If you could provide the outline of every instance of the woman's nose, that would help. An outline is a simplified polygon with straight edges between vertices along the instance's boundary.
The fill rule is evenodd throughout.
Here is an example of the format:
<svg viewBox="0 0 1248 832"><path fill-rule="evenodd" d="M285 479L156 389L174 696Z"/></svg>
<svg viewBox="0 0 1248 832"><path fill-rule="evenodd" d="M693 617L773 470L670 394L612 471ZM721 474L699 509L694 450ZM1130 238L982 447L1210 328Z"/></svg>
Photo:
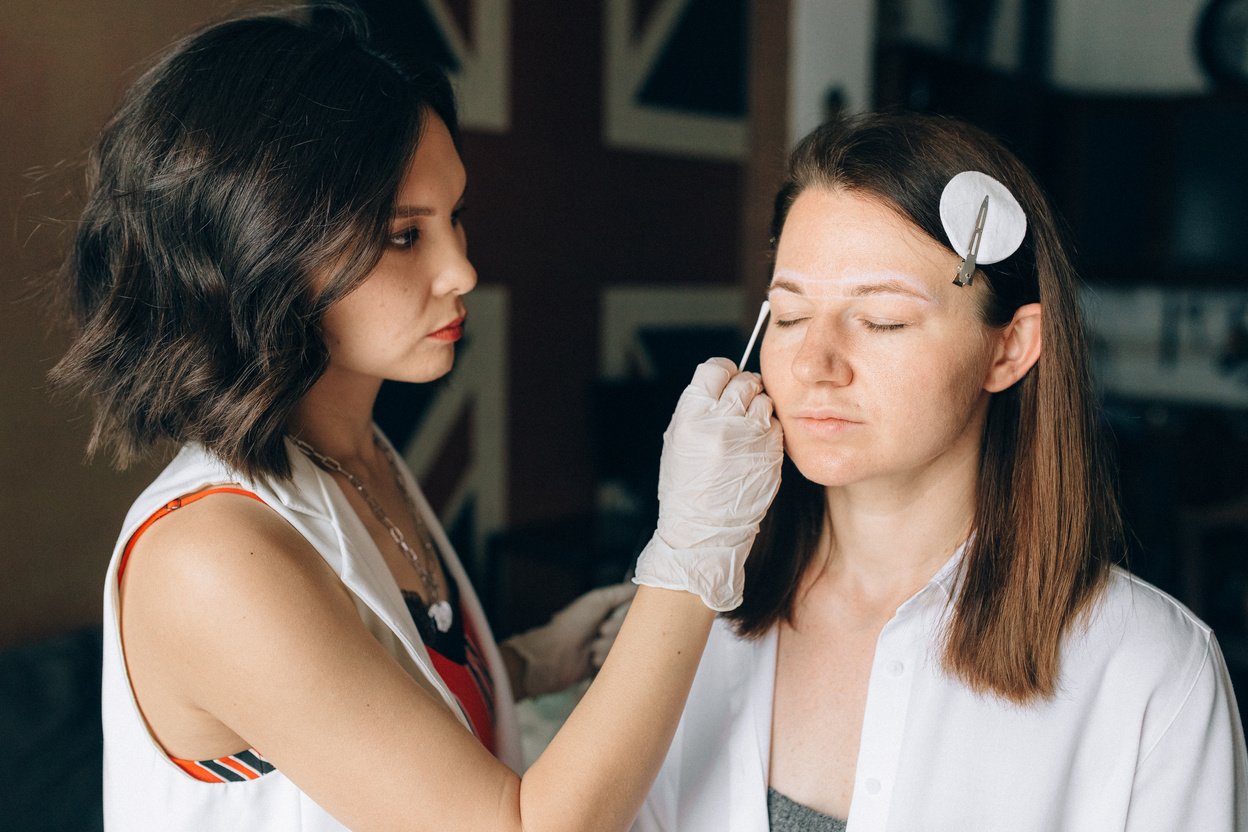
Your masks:
<svg viewBox="0 0 1248 832"><path fill-rule="evenodd" d="M449 246L439 270L435 290L437 294L448 294L461 295L466 294L474 288L477 282L477 273L467 255L465 245Z"/></svg>
<svg viewBox="0 0 1248 832"><path fill-rule="evenodd" d="M838 335L834 326L811 321L800 346L793 360L792 372L796 379L807 384L831 384L837 386L846 386L853 380L853 371L844 345Z"/></svg>

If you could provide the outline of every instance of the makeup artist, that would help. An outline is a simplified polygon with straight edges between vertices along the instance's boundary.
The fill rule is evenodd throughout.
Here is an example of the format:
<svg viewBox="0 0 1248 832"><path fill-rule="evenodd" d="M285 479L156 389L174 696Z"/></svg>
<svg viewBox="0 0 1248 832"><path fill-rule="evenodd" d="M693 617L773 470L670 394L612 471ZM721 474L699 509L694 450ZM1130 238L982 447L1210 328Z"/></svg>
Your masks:
<svg viewBox="0 0 1248 832"><path fill-rule="evenodd" d="M374 49L352 13L332 9L226 20L179 42L129 89L90 157L89 198L65 272L78 335L52 377L94 404L92 447L124 464L161 446L181 449L127 515L105 581L103 688L105 824L109 830L596 830L626 829L651 784L676 724L715 613L740 603L743 563L780 477L781 437L758 378L721 359L701 365L681 399L665 439L658 530L638 563L636 596L617 636L603 621L635 588L609 588L577 601L547 627L497 647L462 567L417 485L370 415L382 380L430 382L451 370L476 275L467 257L461 214L466 181L450 87L441 71L400 64ZM513 697L566 686L597 665L596 679L562 730L522 778Z"/></svg>

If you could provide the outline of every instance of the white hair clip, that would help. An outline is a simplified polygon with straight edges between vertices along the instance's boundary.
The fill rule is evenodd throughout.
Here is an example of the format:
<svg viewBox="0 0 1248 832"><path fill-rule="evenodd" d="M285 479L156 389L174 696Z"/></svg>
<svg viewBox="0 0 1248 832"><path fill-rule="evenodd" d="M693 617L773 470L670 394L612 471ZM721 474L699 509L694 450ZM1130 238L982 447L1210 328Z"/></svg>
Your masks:
<svg viewBox="0 0 1248 832"><path fill-rule="evenodd" d="M1007 188L997 180L979 171L964 171L953 177L944 188L940 202L940 217L947 236L954 250L964 258L954 283L960 286L970 285L977 266L1002 261L1017 251L1025 236L1027 221L1021 206Z"/></svg>

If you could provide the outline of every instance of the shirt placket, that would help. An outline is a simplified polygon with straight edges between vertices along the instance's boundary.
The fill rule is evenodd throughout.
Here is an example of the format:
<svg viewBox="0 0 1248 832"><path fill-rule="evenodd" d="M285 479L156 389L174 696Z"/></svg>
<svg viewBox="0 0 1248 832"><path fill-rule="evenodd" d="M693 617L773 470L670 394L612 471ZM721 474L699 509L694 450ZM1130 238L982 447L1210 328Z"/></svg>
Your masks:
<svg viewBox="0 0 1248 832"><path fill-rule="evenodd" d="M868 686L850 815L850 827L857 832L885 832L893 799L896 776L898 772L911 693L921 657L921 641L918 636L922 600L930 588L903 604L883 629L878 639Z"/></svg>

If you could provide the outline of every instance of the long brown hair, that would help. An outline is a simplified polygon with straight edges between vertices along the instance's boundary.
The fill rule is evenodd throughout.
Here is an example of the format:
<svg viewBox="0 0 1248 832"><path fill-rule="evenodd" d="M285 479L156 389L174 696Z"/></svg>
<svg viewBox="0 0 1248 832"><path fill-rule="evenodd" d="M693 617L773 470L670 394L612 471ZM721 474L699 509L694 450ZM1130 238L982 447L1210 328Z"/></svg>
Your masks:
<svg viewBox="0 0 1248 832"><path fill-rule="evenodd" d="M1121 518L1101 442L1075 274L1047 200L1027 169L995 139L964 123L940 117L897 113L861 115L821 126L806 137L792 153L773 217L773 246L796 197L808 188L845 189L879 197L930 237L952 250L939 217L939 199L945 183L962 170L980 170L1004 183L1017 198L1028 218L1028 231L1021 249L1001 263L981 267L976 276L990 287L981 317L992 328L1005 325L1021 305L1038 302L1043 306L1042 357L1018 383L990 398L982 442L973 536L961 562L961 578L945 634L943 660L946 668L973 689L1022 703L1054 695L1062 640L1098 595L1111 565L1125 551ZM824 487L807 480L786 458L781 487L747 563L744 604L728 615L743 636L758 636L782 619L792 622L798 586L815 553L825 519Z"/></svg>
<svg viewBox="0 0 1248 832"><path fill-rule="evenodd" d="M373 50L361 15L329 3L308 20L306 10L233 19L208 27L177 44L129 89L90 156L88 201L63 272L65 295L79 334L50 375L54 383L92 400L94 417L88 454L107 449L122 468L154 446L195 442L248 475L286 476L290 466L282 439L292 410L325 370L329 356L320 331L323 314L368 275L383 253L396 194L426 120L436 115L458 139L454 100L445 73L433 66L413 66Z"/></svg>

